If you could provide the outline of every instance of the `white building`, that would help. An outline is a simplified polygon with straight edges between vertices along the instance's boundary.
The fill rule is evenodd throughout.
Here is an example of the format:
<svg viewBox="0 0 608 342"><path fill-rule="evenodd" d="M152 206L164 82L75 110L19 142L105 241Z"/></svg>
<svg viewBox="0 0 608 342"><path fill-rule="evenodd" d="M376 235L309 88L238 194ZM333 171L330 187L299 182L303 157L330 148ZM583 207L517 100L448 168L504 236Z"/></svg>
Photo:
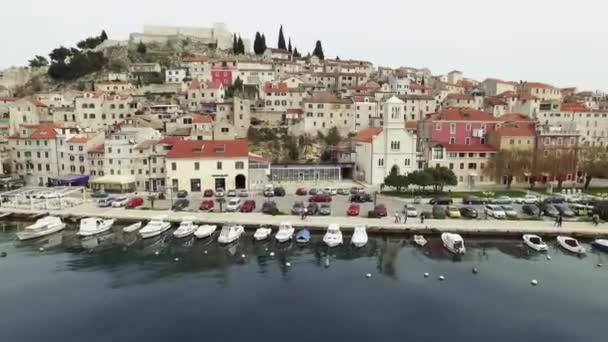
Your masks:
<svg viewBox="0 0 608 342"><path fill-rule="evenodd" d="M192 81L190 84L186 94L186 98L188 105L189 111L197 111L201 108L201 104L208 103L214 103L223 102L225 94L224 86L218 82L202 82Z"/></svg>
<svg viewBox="0 0 608 342"><path fill-rule="evenodd" d="M179 84L183 82L186 77L187 73L188 72L184 69L181 68L177 69L169 69L165 71L165 83Z"/></svg>

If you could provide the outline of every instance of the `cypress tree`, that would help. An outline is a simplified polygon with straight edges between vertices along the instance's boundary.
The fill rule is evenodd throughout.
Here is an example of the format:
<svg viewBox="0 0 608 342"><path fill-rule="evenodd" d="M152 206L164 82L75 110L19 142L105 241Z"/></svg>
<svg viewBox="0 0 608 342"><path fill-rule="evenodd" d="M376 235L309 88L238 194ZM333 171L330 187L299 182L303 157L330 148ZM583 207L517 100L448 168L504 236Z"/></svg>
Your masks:
<svg viewBox="0 0 608 342"><path fill-rule="evenodd" d="M105 30L102 30L100 37L100 38L102 42L108 39L108 37Z"/></svg>
<svg viewBox="0 0 608 342"><path fill-rule="evenodd" d="M256 32L253 49L254 49L254 53L257 55L260 55L264 52L261 52L261 36L259 32Z"/></svg>
<svg viewBox="0 0 608 342"><path fill-rule="evenodd" d="M238 52L238 43L237 39L236 34L233 34L233 41L232 50L234 54L237 54Z"/></svg>
<svg viewBox="0 0 608 342"><path fill-rule="evenodd" d="M289 38L288 49L288 51L291 55L293 51L292 48L291 39Z"/></svg>
<svg viewBox="0 0 608 342"><path fill-rule="evenodd" d="M261 39L262 54L266 51L267 47L266 38L264 34L262 34Z"/></svg>
<svg viewBox="0 0 608 342"><path fill-rule="evenodd" d="M297 48L294 48L293 53L293 57L298 58L302 57L300 56L302 55L298 52Z"/></svg>
<svg viewBox="0 0 608 342"><path fill-rule="evenodd" d="M241 37L239 36L237 44L238 52L238 54L245 54L245 50L244 43Z"/></svg>
<svg viewBox="0 0 608 342"><path fill-rule="evenodd" d="M286 50L287 49L284 37L282 25L281 25L279 33L278 44L278 49Z"/></svg>
<svg viewBox="0 0 608 342"><path fill-rule="evenodd" d="M317 57L321 60L324 60L324 54L321 41L319 40L317 40L313 53L313 55Z"/></svg>

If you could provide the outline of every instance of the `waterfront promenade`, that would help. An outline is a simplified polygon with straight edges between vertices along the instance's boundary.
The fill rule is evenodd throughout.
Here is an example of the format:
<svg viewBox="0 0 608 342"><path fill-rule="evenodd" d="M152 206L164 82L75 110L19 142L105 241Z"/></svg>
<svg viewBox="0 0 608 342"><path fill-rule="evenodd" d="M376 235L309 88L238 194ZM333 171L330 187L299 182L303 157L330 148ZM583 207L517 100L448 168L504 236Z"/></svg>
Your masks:
<svg viewBox="0 0 608 342"><path fill-rule="evenodd" d="M562 227L555 227L551 221L499 220L490 219L486 220L448 219L440 220L427 219L422 224L419 218L409 218L406 223L395 224L393 217L374 219L362 217L337 217L333 216L325 217L320 216L308 217L304 220L297 216L288 215L272 216L259 213L230 213L176 212L165 210L127 210L123 208L100 208L88 203L77 207L64 210L49 211L41 210L27 210L8 208L0 208L0 213L11 213L17 216L29 216L46 213L66 218L71 217L75 218L92 217L112 218L124 221L147 221L159 215L166 215L166 220L177 223L186 217L193 217L196 222L220 225L235 223L251 228L262 226L278 226L282 221L287 221L297 228L305 227L314 231L324 231L330 223L338 224L346 231L351 230L357 226L367 226L370 233L403 234L438 234L444 232L460 233L464 235L487 236L520 236L524 234L536 234L545 236L568 235L587 238L608 237L608 225L602 224L596 227L589 222L564 222Z"/></svg>

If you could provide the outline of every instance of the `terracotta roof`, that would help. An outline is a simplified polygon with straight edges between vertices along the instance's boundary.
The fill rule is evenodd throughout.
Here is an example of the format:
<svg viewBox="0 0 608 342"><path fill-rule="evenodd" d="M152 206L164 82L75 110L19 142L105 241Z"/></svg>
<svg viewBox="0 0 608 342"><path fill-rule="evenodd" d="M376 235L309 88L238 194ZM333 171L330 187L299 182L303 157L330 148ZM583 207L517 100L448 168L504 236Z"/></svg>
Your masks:
<svg viewBox="0 0 608 342"><path fill-rule="evenodd" d="M353 102L362 103L375 103L376 101L376 99L372 96L366 96L359 95L355 96L352 96L351 98ZM367 101L364 100L367 98Z"/></svg>
<svg viewBox="0 0 608 342"><path fill-rule="evenodd" d="M513 91L506 91L495 96L505 98L514 98L518 97L518 94Z"/></svg>
<svg viewBox="0 0 608 342"><path fill-rule="evenodd" d="M268 163L272 161L272 158L261 156L263 155L252 154L254 153L249 153L249 159L252 160L262 162L268 162Z"/></svg>
<svg viewBox="0 0 608 342"><path fill-rule="evenodd" d="M527 116L520 113L508 113L503 115L502 115L497 118L498 120L506 122L531 122L532 120Z"/></svg>
<svg viewBox="0 0 608 342"><path fill-rule="evenodd" d="M212 123L213 121L213 120L211 116L206 114L201 114L193 113L191 114L192 118L192 122L195 123Z"/></svg>
<svg viewBox="0 0 608 342"><path fill-rule="evenodd" d="M184 140L182 137L167 136L169 137L165 137L158 141L159 144L167 144L171 145L176 143L176 142Z"/></svg>
<svg viewBox="0 0 608 342"><path fill-rule="evenodd" d="M549 84L537 82L525 82L524 85L528 88L539 88L550 89L554 89L555 87Z"/></svg>
<svg viewBox="0 0 608 342"><path fill-rule="evenodd" d="M211 141L189 140L178 140L173 145L172 149L167 153L166 158L172 159L187 158L208 158L217 159L224 158L249 157L249 144L248 140L215 140Z"/></svg>
<svg viewBox="0 0 608 342"><path fill-rule="evenodd" d="M455 108L450 107L443 109L437 113L431 114L431 120L442 121L499 121L490 114L483 111L467 108Z"/></svg>
<svg viewBox="0 0 608 342"><path fill-rule="evenodd" d="M279 82L276 86L269 82L266 82L264 86L264 92L266 93L283 92L287 92L288 88L288 87L287 83L283 82Z"/></svg>
<svg viewBox="0 0 608 342"><path fill-rule="evenodd" d="M328 93L321 94L317 93L312 96L304 98L302 102L311 103L324 103L347 104L351 104L354 102L350 99L346 98L338 98L337 96L330 94L326 94Z"/></svg>
<svg viewBox="0 0 608 342"><path fill-rule="evenodd" d="M466 88L472 88L474 86L473 82L464 80L460 80L457 84L459 86Z"/></svg>
<svg viewBox="0 0 608 342"><path fill-rule="evenodd" d="M496 97L486 97L484 101L486 105L493 106L502 106L506 105L506 103L503 99Z"/></svg>
<svg viewBox="0 0 608 342"><path fill-rule="evenodd" d="M17 98L13 97L0 97L0 101L3 102L13 102L17 100Z"/></svg>
<svg viewBox="0 0 608 342"><path fill-rule="evenodd" d="M468 94L448 94L447 97L447 99L458 100L474 100L474 98L472 95Z"/></svg>
<svg viewBox="0 0 608 342"><path fill-rule="evenodd" d="M449 152L496 152L497 150L493 146L484 144L477 144L473 145L445 145L446 150Z"/></svg>
<svg viewBox="0 0 608 342"><path fill-rule="evenodd" d="M514 124L503 126L495 131L498 136L507 137L535 136L535 131L532 125L523 123L521 124Z"/></svg>
<svg viewBox="0 0 608 342"><path fill-rule="evenodd" d="M417 129L418 125L418 121L407 121L405 124L405 128L408 129L412 130L413 129Z"/></svg>
<svg viewBox="0 0 608 342"><path fill-rule="evenodd" d="M304 111L300 108L288 108L287 111L287 113L294 114L302 114L303 112Z"/></svg>
<svg viewBox="0 0 608 342"><path fill-rule="evenodd" d="M42 126L33 131L33 132L30 137L32 139L55 139L57 136L55 129L47 126Z"/></svg>
<svg viewBox="0 0 608 342"><path fill-rule="evenodd" d="M85 143L89 141L90 139L90 138L83 136L75 136L67 140L68 143Z"/></svg>
<svg viewBox="0 0 608 342"><path fill-rule="evenodd" d="M369 143L373 142L373 138L383 132L383 128L381 127L371 127L358 132L352 139L353 141Z"/></svg>
<svg viewBox="0 0 608 342"><path fill-rule="evenodd" d="M430 88L424 85L422 85L415 83L411 83L409 87L414 90L420 90L425 91L430 89Z"/></svg>
<svg viewBox="0 0 608 342"><path fill-rule="evenodd" d="M560 107L560 111L567 112L589 112L590 110L585 104L581 103L562 103Z"/></svg>
<svg viewBox="0 0 608 342"><path fill-rule="evenodd" d="M217 81L207 81L204 85L197 81L192 81L190 84L189 88L190 90L207 89L218 89L222 86L221 82Z"/></svg>
<svg viewBox="0 0 608 342"><path fill-rule="evenodd" d="M219 89L222 85L222 83L218 81L209 81L206 83L207 89Z"/></svg>

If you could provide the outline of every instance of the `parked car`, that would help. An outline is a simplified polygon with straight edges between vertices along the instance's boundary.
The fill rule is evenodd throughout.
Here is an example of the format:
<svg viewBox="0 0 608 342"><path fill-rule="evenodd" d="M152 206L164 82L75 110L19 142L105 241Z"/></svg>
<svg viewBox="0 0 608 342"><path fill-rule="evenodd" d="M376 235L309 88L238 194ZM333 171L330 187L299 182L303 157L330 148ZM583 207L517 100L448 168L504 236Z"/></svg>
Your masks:
<svg viewBox="0 0 608 342"><path fill-rule="evenodd" d="M278 210L276 203L273 201L265 201L263 204L262 208L262 212L266 214L272 213Z"/></svg>
<svg viewBox="0 0 608 342"><path fill-rule="evenodd" d="M488 202L486 200L476 196L466 196L462 198L462 202L463 204L472 205L484 205Z"/></svg>
<svg viewBox="0 0 608 342"><path fill-rule="evenodd" d="M319 211L319 215L327 216L331 215L331 205L326 203L321 205Z"/></svg>
<svg viewBox="0 0 608 342"><path fill-rule="evenodd" d="M492 204L490 204L485 206L485 212L488 217L491 217L497 219L505 219L506 215L503 209L498 205Z"/></svg>
<svg viewBox="0 0 608 342"><path fill-rule="evenodd" d="M595 208L592 206L580 204L575 203L570 205L570 209L578 216L589 216L593 214L593 210Z"/></svg>
<svg viewBox="0 0 608 342"><path fill-rule="evenodd" d="M543 204L541 208L542 213L544 216L551 217L553 218L558 216L560 214L556 207L554 205L550 204Z"/></svg>
<svg viewBox="0 0 608 342"><path fill-rule="evenodd" d="M242 203L240 198L231 198L228 202L227 206L226 207L226 211L231 212L235 212L239 210L241 206Z"/></svg>
<svg viewBox="0 0 608 342"><path fill-rule="evenodd" d="M176 193L177 198L186 198L188 196L188 192L184 190L181 190Z"/></svg>
<svg viewBox="0 0 608 342"><path fill-rule="evenodd" d="M413 202L415 204L422 204L422 197L420 196L415 196Z"/></svg>
<svg viewBox="0 0 608 342"><path fill-rule="evenodd" d="M244 198L249 197L249 195L247 191L245 190L239 190L238 193L238 197Z"/></svg>
<svg viewBox="0 0 608 342"><path fill-rule="evenodd" d="M435 205L449 205L453 204L453 202L452 198L448 197L437 197L432 199L431 199L429 203Z"/></svg>
<svg viewBox="0 0 608 342"><path fill-rule="evenodd" d="M304 188L298 188L296 191L296 195L301 196L306 196L308 193L306 189Z"/></svg>
<svg viewBox="0 0 608 342"><path fill-rule="evenodd" d="M388 214L386 206L383 204L379 204L374 207L374 212L376 216L381 217L386 217Z"/></svg>
<svg viewBox="0 0 608 342"><path fill-rule="evenodd" d="M359 194L351 195L350 202L359 203L373 202L372 196L366 193L361 193Z"/></svg>
<svg viewBox="0 0 608 342"><path fill-rule="evenodd" d="M225 195L225 190L222 188L217 188L215 193L215 197L218 198L225 197L226 193Z"/></svg>
<svg viewBox="0 0 608 342"><path fill-rule="evenodd" d="M313 196L319 194L320 190L321 189L311 188L308 193L309 195Z"/></svg>
<svg viewBox="0 0 608 342"><path fill-rule="evenodd" d="M567 205L563 204L557 204L553 206L559 211L559 212L561 216L570 218L575 216L575 214Z"/></svg>
<svg viewBox="0 0 608 342"><path fill-rule="evenodd" d="M434 205L432 209L432 214L434 218L438 218L440 217L442 218L446 216L446 208L440 205Z"/></svg>
<svg viewBox="0 0 608 342"><path fill-rule="evenodd" d="M518 216L518 214L516 210L510 205L502 205L501 207L505 213L506 217L509 218L517 218Z"/></svg>
<svg viewBox="0 0 608 342"><path fill-rule="evenodd" d="M203 200L199 208L200 210L205 211L211 211L214 207L214 201L212 200Z"/></svg>
<svg viewBox="0 0 608 342"><path fill-rule="evenodd" d="M189 200L185 198L180 198L175 201L172 208L173 211L182 211L189 207Z"/></svg>
<svg viewBox="0 0 608 342"><path fill-rule="evenodd" d="M349 195L350 193L348 189L344 188L339 188L337 191L338 195Z"/></svg>
<svg viewBox="0 0 608 342"><path fill-rule="evenodd" d="M232 189L230 190L228 190L227 195L229 197L236 197L237 195L237 194L236 190Z"/></svg>
<svg viewBox="0 0 608 342"><path fill-rule="evenodd" d="M332 199L331 195L323 194L321 195L316 195L309 198L309 202L323 203L332 201Z"/></svg>
<svg viewBox="0 0 608 342"><path fill-rule="evenodd" d="M352 204L348 207L347 212L347 216L359 216L360 214L360 205L356 204Z"/></svg>
<svg viewBox="0 0 608 342"><path fill-rule="evenodd" d="M540 216L540 208L535 204L526 204L522 206L522 212L527 215L532 216Z"/></svg>
<svg viewBox="0 0 608 342"><path fill-rule="evenodd" d="M141 197L137 196L129 199L125 206L127 208L134 208L142 206L144 203L144 199Z"/></svg>
<svg viewBox="0 0 608 342"><path fill-rule="evenodd" d="M447 207L447 216L451 218L460 218L461 216L459 209L455 206L451 206L451 205Z"/></svg>
<svg viewBox="0 0 608 342"><path fill-rule="evenodd" d="M128 202L128 198L125 196L118 196L120 197L116 197L114 201L113 201L111 205L114 209L115 208L125 207Z"/></svg>
<svg viewBox="0 0 608 342"><path fill-rule="evenodd" d="M270 184L271 185L266 185L264 190L263 193L264 197L274 197L274 187Z"/></svg>
<svg viewBox="0 0 608 342"><path fill-rule="evenodd" d="M475 208L471 207L461 207L459 210L462 217L469 218L473 219L478 217L478 212Z"/></svg>
<svg viewBox="0 0 608 342"><path fill-rule="evenodd" d="M584 194L583 194L573 198L572 200L574 203L589 206L594 205L597 200L597 198L593 196Z"/></svg>
<svg viewBox="0 0 608 342"><path fill-rule="evenodd" d="M112 206L112 202L117 199L116 198L117 197L112 197L108 197L98 200L97 205L98 207L102 208L106 208Z"/></svg>
<svg viewBox="0 0 608 342"><path fill-rule="evenodd" d="M109 194L103 190L98 190L94 192L91 195L92 198L104 198L109 196Z"/></svg>
<svg viewBox="0 0 608 342"><path fill-rule="evenodd" d="M337 189L335 188L329 188L325 190L326 193L332 196L336 196L338 193Z"/></svg>
<svg viewBox="0 0 608 342"><path fill-rule="evenodd" d="M508 205L513 203L513 200L508 196L498 196L498 197L490 199L490 203L492 204L499 205Z"/></svg>
<svg viewBox="0 0 608 342"><path fill-rule="evenodd" d="M408 216L406 217L417 217L418 215L417 208L412 205L408 204L404 206L404 214Z"/></svg>
<svg viewBox="0 0 608 342"><path fill-rule="evenodd" d="M311 202L313 203L309 203L306 209L307 211L307 215L314 216L319 215L319 210L320 212L319 206L317 203Z"/></svg>
<svg viewBox="0 0 608 342"><path fill-rule="evenodd" d="M246 213L253 212L256 208L256 204L254 200L246 200L242 205L240 209L241 212Z"/></svg>
<svg viewBox="0 0 608 342"><path fill-rule="evenodd" d="M556 195L552 195L554 196L549 196L544 199L543 202L543 203L548 204L561 204L566 202L566 200L564 196Z"/></svg>
<svg viewBox="0 0 608 342"><path fill-rule="evenodd" d="M173 202L173 206L171 209L171 210L176 211L181 211L186 209L190 205L190 201L187 201L189 200L185 198L181 198Z"/></svg>
<svg viewBox="0 0 608 342"><path fill-rule="evenodd" d="M537 196L533 195L526 195L523 197L515 198L514 201L519 204L535 204L539 202L539 198Z"/></svg>
<svg viewBox="0 0 608 342"><path fill-rule="evenodd" d="M364 189L360 187L351 187L350 192L351 195L357 194L361 192L364 192Z"/></svg>
<svg viewBox="0 0 608 342"><path fill-rule="evenodd" d="M284 188L282 187L277 187L275 188L274 189L274 195L278 197L284 197L286 194L286 192Z"/></svg>
<svg viewBox="0 0 608 342"><path fill-rule="evenodd" d="M306 208L303 202L299 201L296 201L293 205L291 211L292 214L295 215L300 215L305 209Z"/></svg>
<svg viewBox="0 0 608 342"><path fill-rule="evenodd" d="M209 197L213 197L214 195L214 191L211 189L206 189L203 194L203 196L208 198Z"/></svg>
<svg viewBox="0 0 608 342"><path fill-rule="evenodd" d="M51 199L62 198L64 194L60 194L56 192L50 191L43 191L34 196L34 198L39 199Z"/></svg>

